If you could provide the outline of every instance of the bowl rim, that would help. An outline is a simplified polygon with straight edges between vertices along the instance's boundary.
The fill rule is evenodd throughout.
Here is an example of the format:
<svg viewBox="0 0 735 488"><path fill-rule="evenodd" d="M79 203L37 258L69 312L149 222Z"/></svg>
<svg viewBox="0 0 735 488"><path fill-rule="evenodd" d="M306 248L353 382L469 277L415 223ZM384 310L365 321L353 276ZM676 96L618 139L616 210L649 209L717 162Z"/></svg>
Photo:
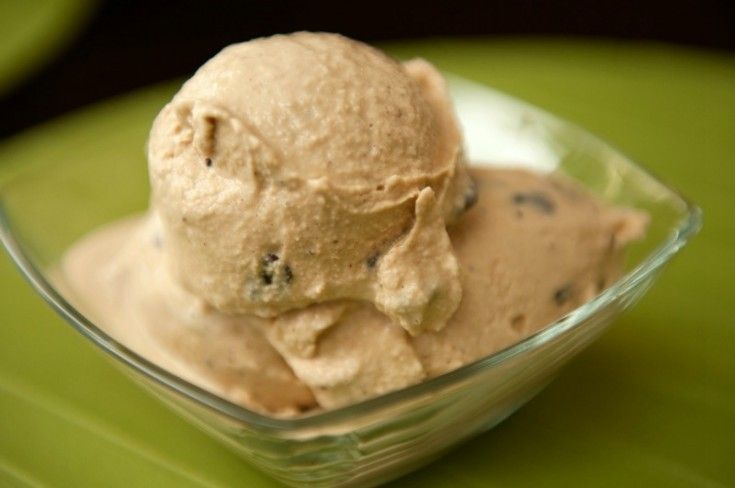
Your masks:
<svg viewBox="0 0 735 488"><path fill-rule="evenodd" d="M639 284L669 261L700 230L702 223L702 210L686 197L603 140L572 123L553 115L538 107L487 86L479 85L484 89L519 105L532 109L542 116L563 124L596 144L602 145L624 159L626 163L658 183L676 198L683 214L674 230L647 256L639 264L594 298L524 339L494 353L426 381L356 403L333 409L291 418L269 416L231 402L185 380L144 358L111 337L67 301L47 278L47 274L36 263L17 236L6 209L3 189L15 178L5 181L0 192L0 241L23 276L50 306L75 329L109 355L135 370L154 382L222 415L262 430L292 431L332 426L337 423L370 414L387 406L417 398L436 389L460 382L483 370L498 366L523 353L536 349L584 323L586 319ZM455 80L461 77L450 75Z"/></svg>

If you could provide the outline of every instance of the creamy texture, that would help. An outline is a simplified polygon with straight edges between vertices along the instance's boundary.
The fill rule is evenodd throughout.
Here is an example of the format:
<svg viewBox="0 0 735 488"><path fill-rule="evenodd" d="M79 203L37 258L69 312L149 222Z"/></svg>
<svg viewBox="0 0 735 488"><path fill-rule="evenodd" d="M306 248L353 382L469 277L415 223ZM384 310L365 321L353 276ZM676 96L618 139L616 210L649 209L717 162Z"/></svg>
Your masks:
<svg viewBox="0 0 735 488"><path fill-rule="evenodd" d="M68 253L63 262L63 274L81 309L90 314L116 338L149 359L204 388L244 406L275 415L288 416L319 408L334 408L414 384L490 354L519 341L595 296L620 275L624 246L644 233L647 217L639 212L606 206L574 184L562 178L514 170L473 169L480 201L448 231L458 259L463 293L462 303L441 332L426 331L413 337L370 304L346 299L318 304L270 318L220 313L172 279L162 264L168 243L160 238L157 218L148 216L114 225L86 237Z"/></svg>
<svg viewBox="0 0 735 488"><path fill-rule="evenodd" d="M296 33L229 46L201 67L154 120L148 148L153 211L160 217L167 250L165 261L173 277L187 289L221 311L269 317L317 303L349 299L369 302L411 333L441 329L461 301L459 267L445 228L474 200L474 189L464 164L460 132L442 76L428 63L419 59L400 64L368 46L334 34Z"/></svg>
<svg viewBox="0 0 735 488"><path fill-rule="evenodd" d="M449 231L462 269L463 300L457 312L443 331L425 333L412 339L414 348L428 376L436 376L511 345L593 298L616 280L623 269L624 246L642 236L648 221L647 215L637 211L607 206L569 180L554 175L546 176L515 170L474 171L479 190L478 204Z"/></svg>
<svg viewBox="0 0 735 488"><path fill-rule="evenodd" d="M335 408L417 383L487 355L520 340L599 293L620 274L623 245L642 234L646 219L638 213L606 207L564 179L511 170L474 170L474 183L463 160L461 135L443 79L431 65L421 60L397 63L371 47L333 34L299 33L260 39L228 47L200 68L155 119L148 144L152 205L146 216L116 224L88 236L67 253L62 266L65 287L77 305L124 345L181 377L231 401L270 415L293 416L320 408Z"/></svg>
<svg viewBox="0 0 735 488"><path fill-rule="evenodd" d="M138 217L115 223L101 229L80 242L66 254L62 263L61 288L68 291L68 299L114 338L136 353L188 381L231 401L263 413L280 416L292 416L317 406L311 391L294 376L293 372L253 325L242 326L242 319L219 313L172 280L163 266L162 251L157 219Z"/></svg>

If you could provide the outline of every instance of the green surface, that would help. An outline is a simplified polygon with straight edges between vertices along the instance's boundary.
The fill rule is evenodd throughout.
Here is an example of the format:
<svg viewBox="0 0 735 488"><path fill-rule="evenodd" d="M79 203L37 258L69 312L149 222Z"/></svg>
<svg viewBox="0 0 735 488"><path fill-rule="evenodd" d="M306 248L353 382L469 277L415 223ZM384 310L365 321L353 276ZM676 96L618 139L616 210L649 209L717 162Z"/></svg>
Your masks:
<svg viewBox="0 0 735 488"><path fill-rule="evenodd" d="M674 262L647 297L598 342L576 359L546 391L496 429L467 443L430 466L400 480L395 486L684 486L735 486L735 332L732 279L735 275L735 185L735 59L648 45L586 45L566 42L470 41L403 44L391 50L398 55L422 54L443 68L514 94L589 128L656 172L700 204L706 213L704 230ZM4 257L0 261L2 326L0 330L0 484L75 486L273 486L277 485L164 408L111 366L105 358L43 305ZM0 148L0 168L4 172L35 161L66 161L78 157L120 160L135 158L144 164L142 148L151 119L173 89L165 86L116 100L24 134Z"/></svg>
<svg viewBox="0 0 735 488"><path fill-rule="evenodd" d="M8 89L22 77L30 72L66 44L75 30L86 20L93 4L93 0L1 0L0 5L0 95L4 94Z"/></svg>

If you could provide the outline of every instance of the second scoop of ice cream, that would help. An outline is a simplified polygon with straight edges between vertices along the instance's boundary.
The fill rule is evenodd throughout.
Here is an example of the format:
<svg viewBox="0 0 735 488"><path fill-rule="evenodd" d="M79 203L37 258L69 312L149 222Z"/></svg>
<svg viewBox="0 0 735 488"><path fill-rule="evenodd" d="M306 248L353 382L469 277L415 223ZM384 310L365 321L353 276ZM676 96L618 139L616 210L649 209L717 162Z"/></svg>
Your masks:
<svg viewBox="0 0 735 488"><path fill-rule="evenodd" d="M267 317L319 302L345 298L368 301L412 333L441 329L462 299L458 266L445 227L473 201L474 190L464 165L460 131L442 78L431 65L418 59L400 65L373 48L337 35L298 33L229 46L203 66L156 118L149 143L149 163L154 209L162 221L169 270L189 290L226 313L247 313Z"/></svg>

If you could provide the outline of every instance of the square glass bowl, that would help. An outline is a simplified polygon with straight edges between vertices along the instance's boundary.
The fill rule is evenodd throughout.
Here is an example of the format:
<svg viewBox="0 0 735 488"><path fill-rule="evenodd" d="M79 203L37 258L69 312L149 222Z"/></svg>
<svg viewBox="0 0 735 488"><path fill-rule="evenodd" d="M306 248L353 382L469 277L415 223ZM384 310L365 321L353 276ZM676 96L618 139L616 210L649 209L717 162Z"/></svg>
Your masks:
<svg viewBox="0 0 735 488"><path fill-rule="evenodd" d="M498 92L461 79L449 77L458 113L465 131L469 159L475 164L490 162L559 172L576 180L606 201L646 210L652 219L646 238L630 247L625 275L597 297L532 336L490 356L423 383L350 406L295 419L270 418L231 403L185 381L137 355L104 332L66 299L63 282L50 271L72 242L102 224L122 216L144 210L148 191L146 167L139 159L122 165L80 157L71 165L55 166L53 161L41 161L17 171L0 189L0 236L9 254L32 285L67 321L111 358L119 367L179 413L277 479L294 486L368 486L387 481L428 462L462 440L495 426L540 391L552 378L561 366L601 334L614 317L630 306L650 287L663 267L701 227L701 212L675 191L590 134L536 108Z"/></svg>

